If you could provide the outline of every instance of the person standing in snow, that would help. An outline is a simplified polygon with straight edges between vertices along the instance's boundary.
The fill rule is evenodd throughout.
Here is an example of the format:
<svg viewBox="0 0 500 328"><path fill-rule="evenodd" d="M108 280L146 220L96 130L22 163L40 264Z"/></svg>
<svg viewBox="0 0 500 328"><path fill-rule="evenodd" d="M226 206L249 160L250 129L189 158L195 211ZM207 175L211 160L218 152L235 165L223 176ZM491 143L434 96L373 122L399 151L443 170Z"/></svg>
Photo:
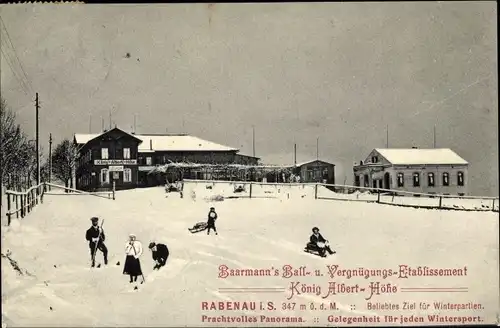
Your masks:
<svg viewBox="0 0 500 328"><path fill-rule="evenodd" d="M140 263L139 258L142 254L143 250L140 242L136 240L136 236L133 234L129 234L129 240L125 246L125 250L126 256L123 274L130 276L130 283L137 282L137 277L142 275L142 272Z"/></svg>
<svg viewBox="0 0 500 328"><path fill-rule="evenodd" d="M98 217L91 217L92 225L86 232L86 239L89 243L90 252L91 256L92 267L96 266L95 265L95 256L98 248L103 254L104 260L104 264L107 265L108 261L107 257L108 253L107 248L104 243L105 239L105 235L103 230L98 224Z"/></svg>
<svg viewBox="0 0 500 328"><path fill-rule="evenodd" d="M214 207L211 207L209 213L208 212L207 230L207 235L211 234L210 233L210 231L212 228L217 236L218 234L215 226L215 222L217 218L218 217Z"/></svg>
<svg viewBox="0 0 500 328"><path fill-rule="evenodd" d="M149 248L152 252L152 257L155 262L155 266L154 266L153 270L158 270L165 265L167 260L169 256L169 250L167 246L163 244L159 243L152 242L149 244Z"/></svg>

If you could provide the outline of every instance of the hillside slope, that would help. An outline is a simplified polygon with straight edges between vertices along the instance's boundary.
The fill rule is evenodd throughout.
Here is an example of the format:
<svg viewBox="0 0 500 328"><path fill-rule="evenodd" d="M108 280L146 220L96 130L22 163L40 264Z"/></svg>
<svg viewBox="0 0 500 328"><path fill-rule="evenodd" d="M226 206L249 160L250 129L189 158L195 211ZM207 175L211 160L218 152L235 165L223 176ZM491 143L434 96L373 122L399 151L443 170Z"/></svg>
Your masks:
<svg viewBox="0 0 500 328"><path fill-rule="evenodd" d="M225 314L237 317L241 315L300 316L307 322L303 325L326 325L327 314L322 315L319 322L314 321L315 313L294 308L283 312L241 311L203 311L200 303L236 300L255 301L274 301L276 307L287 301L290 291L279 293L248 292L224 293L218 288L265 287L289 288L292 281L314 283L322 288L324 294L328 288L327 266L336 264L344 268L396 269L401 264L442 268L468 268L468 277L421 277L405 279L375 277L371 279L338 277L337 282L366 284L372 281L389 282L401 287L433 286L438 287L469 287L469 293L410 294L412 299L475 302L485 304L484 317L492 319L498 309L498 297L487 291L498 290L498 216L492 213L422 210L373 204L327 201L296 197L292 199L227 199L221 202L208 202L199 197L194 200L190 197L179 198L178 194L166 195L161 187L118 192L116 201L88 196L63 196L47 195L44 203L22 221L15 220L11 226L2 230L2 254L9 252L25 274L20 275L14 271L10 262L2 258L2 318L10 326L198 326L210 324L202 321L202 315L214 316ZM126 276L122 275L125 243L129 233L135 233L146 248L150 240L167 243L171 253L167 266L158 272L152 273L153 262L147 249L141 260L146 281L134 292ZM240 277L218 278L218 267L223 264L231 268L280 269L287 264L297 267L306 266L309 271L321 269L325 277ZM90 255L84 235L92 216L103 218L110 258L110 266L97 269L89 269ZM312 294L295 296L289 301L299 303L335 301L338 308L334 315L386 314L384 311L368 311L363 297L354 294L333 296L326 298ZM325 237L330 240L337 254L325 259L302 252L313 226L318 226ZM188 233L187 227L205 219L209 206L215 206L218 213L218 236ZM407 299L404 293L374 296L372 302L401 301ZM213 325L242 325L242 323L214 323ZM491 286L485 288L484 281L491 282ZM280 322L274 325L298 325ZM268 322L257 322L261 325L273 325ZM98 253L97 259L102 262L102 255Z"/></svg>

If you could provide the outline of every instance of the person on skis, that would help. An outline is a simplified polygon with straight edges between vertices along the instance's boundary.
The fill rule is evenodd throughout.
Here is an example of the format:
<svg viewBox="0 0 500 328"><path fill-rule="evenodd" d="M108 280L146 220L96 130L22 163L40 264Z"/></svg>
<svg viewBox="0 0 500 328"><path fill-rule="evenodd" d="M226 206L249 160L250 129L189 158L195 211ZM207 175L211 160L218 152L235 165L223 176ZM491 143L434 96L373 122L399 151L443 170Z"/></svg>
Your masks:
<svg viewBox="0 0 500 328"><path fill-rule="evenodd" d="M154 265L153 270L158 270L162 267L165 266L167 260L169 256L169 251L168 247L164 244L152 242L149 244L149 248L152 252L152 257L155 262L155 267Z"/></svg>
<svg viewBox="0 0 500 328"><path fill-rule="evenodd" d="M143 252L142 245L136 238L135 234L129 234L129 241L125 245L125 250L126 256L123 274L130 276L130 283L137 282L137 277L143 275L139 259Z"/></svg>
<svg viewBox="0 0 500 328"><path fill-rule="evenodd" d="M217 218L218 217L214 207L211 207L209 213L208 212L207 230L207 235L211 234L210 233L210 231L212 228L217 236L218 234L215 226L215 222Z"/></svg>
<svg viewBox="0 0 500 328"><path fill-rule="evenodd" d="M330 248L328 240L327 240L320 234L319 229L320 228L314 227L312 230L313 234L310 237L310 241L307 245L313 249L316 249L322 257L326 256L327 251L330 255L335 253L330 249Z"/></svg>
<svg viewBox="0 0 500 328"><path fill-rule="evenodd" d="M91 263L92 261L91 267L95 267L95 256L98 248L103 254L104 260L104 264L107 265L108 261L107 254L108 256L108 251L106 245L104 244L105 238L105 234L102 228L98 224L99 219L96 216L91 218L92 225L86 232L86 239L89 243L90 252L91 256Z"/></svg>

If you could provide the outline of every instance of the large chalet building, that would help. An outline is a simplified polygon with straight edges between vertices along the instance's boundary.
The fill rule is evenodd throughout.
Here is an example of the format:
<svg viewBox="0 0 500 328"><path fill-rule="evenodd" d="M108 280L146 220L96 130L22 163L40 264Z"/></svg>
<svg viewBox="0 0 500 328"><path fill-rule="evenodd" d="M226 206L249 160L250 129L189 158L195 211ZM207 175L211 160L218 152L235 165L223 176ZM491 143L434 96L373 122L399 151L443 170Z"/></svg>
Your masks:
<svg viewBox="0 0 500 328"><path fill-rule="evenodd" d="M81 190L110 190L114 183L116 190L134 188L142 186L152 186L161 184L166 181L158 176L147 174L156 167L171 162L209 163L214 164L243 164L254 165L258 164L258 158L240 154L238 149L222 145L185 134L168 135L158 134L138 134L128 133L118 128L115 128L100 134L74 134L74 142L79 149L80 157L75 174L77 188ZM194 172L188 178L205 178Z"/></svg>
<svg viewBox="0 0 500 328"><path fill-rule="evenodd" d="M366 159L353 166L355 186L420 193L467 196L468 190L468 162L450 149L423 149L413 148L411 149L373 149Z"/></svg>

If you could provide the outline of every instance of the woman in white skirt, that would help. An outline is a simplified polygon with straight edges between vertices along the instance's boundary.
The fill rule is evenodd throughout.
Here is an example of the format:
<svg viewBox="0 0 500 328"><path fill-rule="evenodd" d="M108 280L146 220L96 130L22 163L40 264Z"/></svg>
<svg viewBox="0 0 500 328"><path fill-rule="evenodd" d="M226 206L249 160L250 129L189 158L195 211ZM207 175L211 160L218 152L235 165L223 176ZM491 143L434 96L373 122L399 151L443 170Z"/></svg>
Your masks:
<svg viewBox="0 0 500 328"><path fill-rule="evenodd" d="M126 258L124 267L123 274L130 276L130 283L137 282L137 277L142 275L142 272L140 263L139 258L142 254L143 250L140 242L136 240L136 236L133 234L129 234L129 241L126 243L125 248Z"/></svg>

